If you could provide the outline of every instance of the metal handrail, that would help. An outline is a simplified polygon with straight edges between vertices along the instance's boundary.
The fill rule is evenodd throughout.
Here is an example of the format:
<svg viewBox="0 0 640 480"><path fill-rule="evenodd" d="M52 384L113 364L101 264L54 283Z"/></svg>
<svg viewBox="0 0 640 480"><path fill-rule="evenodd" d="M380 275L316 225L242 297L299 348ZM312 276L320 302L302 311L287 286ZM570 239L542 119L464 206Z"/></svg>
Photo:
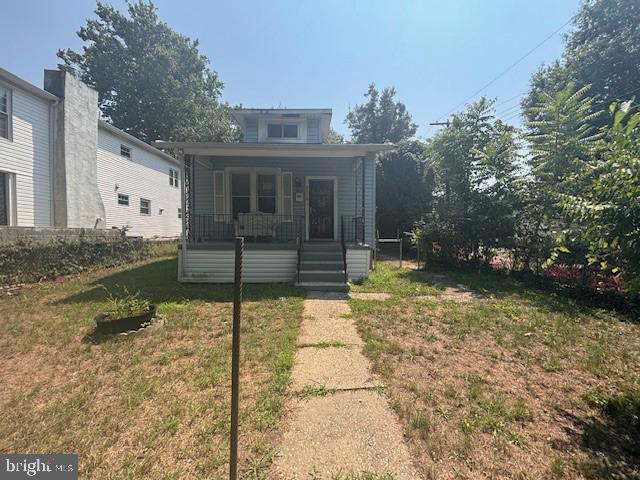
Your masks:
<svg viewBox="0 0 640 480"><path fill-rule="evenodd" d="M345 234L344 221L344 217L345 216L341 217L341 244L342 248L343 260L344 279L345 285L348 281L347 269L346 252Z"/></svg>
<svg viewBox="0 0 640 480"><path fill-rule="evenodd" d="M300 275L301 265L302 253L304 241L304 227L305 223L304 221L304 217L301 217L301 221L299 225L299 233L297 239L298 246L297 253L297 283L300 283Z"/></svg>
<svg viewBox="0 0 640 480"><path fill-rule="evenodd" d="M193 225L190 231L190 242L195 243L214 241L232 241L237 236L251 238L255 241L264 240L275 242L296 242L300 234L300 225L305 223L303 216L251 213L243 214L240 220L231 214L193 214Z"/></svg>

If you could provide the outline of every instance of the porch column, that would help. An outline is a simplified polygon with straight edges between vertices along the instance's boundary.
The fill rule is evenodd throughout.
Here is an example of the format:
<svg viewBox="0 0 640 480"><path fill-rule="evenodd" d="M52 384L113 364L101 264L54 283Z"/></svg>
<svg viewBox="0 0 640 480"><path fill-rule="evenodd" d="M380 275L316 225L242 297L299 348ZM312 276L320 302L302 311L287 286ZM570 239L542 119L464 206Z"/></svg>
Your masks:
<svg viewBox="0 0 640 480"><path fill-rule="evenodd" d="M362 173L362 181L361 204L362 217L361 226L361 239L362 243L366 243L365 240L365 224L366 212L365 208L366 204L365 199L365 184L366 186L365 177L365 170L366 166L365 157L361 157Z"/></svg>
<svg viewBox="0 0 640 480"><path fill-rule="evenodd" d="M194 222L193 211L193 198L194 194L193 187L194 160L193 155L184 155L183 196L183 234L185 243L193 243L194 238L193 237Z"/></svg>

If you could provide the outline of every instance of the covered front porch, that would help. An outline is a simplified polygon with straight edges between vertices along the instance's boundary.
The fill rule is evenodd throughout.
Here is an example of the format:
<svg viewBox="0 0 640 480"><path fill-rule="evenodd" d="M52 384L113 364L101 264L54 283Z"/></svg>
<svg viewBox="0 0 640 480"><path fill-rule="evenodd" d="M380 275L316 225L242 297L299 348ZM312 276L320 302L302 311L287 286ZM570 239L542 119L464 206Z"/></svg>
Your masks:
<svg viewBox="0 0 640 480"><path fill-rule="evenodd" d="M231 282L233 278L233 239L240 235L246 239L243 275L244 282L292 282L309 286L333 283L345 284L347 279L365 279L370 269L375 237L375 154L388 146L348 145L310 145L180 144L183 151L184 171L182 216L184 233L180 254L179 280L187 282Z"/></svg>

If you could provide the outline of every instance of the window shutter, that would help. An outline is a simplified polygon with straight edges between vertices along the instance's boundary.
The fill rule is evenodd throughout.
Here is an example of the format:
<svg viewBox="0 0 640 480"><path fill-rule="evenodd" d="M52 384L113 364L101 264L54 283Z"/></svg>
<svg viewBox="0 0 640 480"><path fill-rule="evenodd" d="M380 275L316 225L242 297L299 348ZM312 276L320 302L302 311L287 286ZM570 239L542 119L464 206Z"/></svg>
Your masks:
<svg viewBox="0 0 640 480"><path fill-rule="evenodd" d="M293 195L292 176L292 172L283 172L282 175L282 214L287 216L291 221L293 216Z"/></svg>
<svg viewBox="0 0 640 480"><path fill-rule="evenodd" d="M225 191L225 171L214 171L214 212L216 216L221 215L223 216L216 218L217 221L224 221L223 215L226 213L225 198L226 198Z"/></svg>

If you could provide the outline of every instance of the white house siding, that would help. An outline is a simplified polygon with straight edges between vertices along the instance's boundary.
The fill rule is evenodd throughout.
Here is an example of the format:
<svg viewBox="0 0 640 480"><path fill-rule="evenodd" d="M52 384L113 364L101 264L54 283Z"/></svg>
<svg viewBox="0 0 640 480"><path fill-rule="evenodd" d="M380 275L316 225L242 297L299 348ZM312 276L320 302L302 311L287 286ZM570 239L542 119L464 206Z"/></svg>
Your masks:
<svg viewBox="0 0 640 480"><path fill-rule="evenodd" d="M148 238L173 238L181 236L181 220L178 216L178 210L181 206L180 189L169 185L169 169L179 170L181 183L183 179L181 168L177 164L163 158L115 134L101 126L98 131L97 171L98 185L105 209L105 223L107 228L128 226L130 235L139 235ZM151 215L140 214L140 198L151 201ZM131 148L131 160L120 155L121 143ZM129 206L123 206L118 204L118 193L129 195Z"/></svg>
<svg viewBox="0 0 640 480"><path fill-rule="evenodd" d="M242 157L196 157L195 184L195 212L204 214L213 211L213 181L208 174L200 175L210 170L223 170L228 167L267 168L280 168L282 172L292 172L295 184L295 178L302 178L301 188L294 187L294 193L305 193L305 177L312 176L337 176L337 191L338 213L336 239L340 239L340 220L342 216L349 216L360 215L362 206L361 187L362 180L361 176L356 177L355 162L361 162L353 158L264 158ZM375 164L374 157L366 158L365 179L365 243L373 246L375 227ZM294 200L293 215L306 216L306 198L300 202Z"/></svg>
<svg viewBox="0 0 640 480"><path fill-rule="evenodd" d="M0 137L0 171L15 175L15 211L18 226L52 226L51 197L50 136L50 102L34 95L17 87L10 87L12 91L12 141Z"/></svg>
<svg viewBox="0 0 640 480"><path fill-rule="evenodd" d="M360 280L367 277L370 269L371 250L367 248L347 248L346 255L347 271L347 275L350 280Z"/></svg>
<svg viewBox="0 0 640 480"><path fill-rule="evenodd" d="M292 249L259 249L253 250L246 248L244 252L242 278L245 283L269 283L276 282L289 283L295 280L297 264L297 251ZM179 281L192 282L229 283L234 280L234 257L235 253L233 249L216 249L209 250L188 248L186 256L180 251L180 264Z"/></svg>

